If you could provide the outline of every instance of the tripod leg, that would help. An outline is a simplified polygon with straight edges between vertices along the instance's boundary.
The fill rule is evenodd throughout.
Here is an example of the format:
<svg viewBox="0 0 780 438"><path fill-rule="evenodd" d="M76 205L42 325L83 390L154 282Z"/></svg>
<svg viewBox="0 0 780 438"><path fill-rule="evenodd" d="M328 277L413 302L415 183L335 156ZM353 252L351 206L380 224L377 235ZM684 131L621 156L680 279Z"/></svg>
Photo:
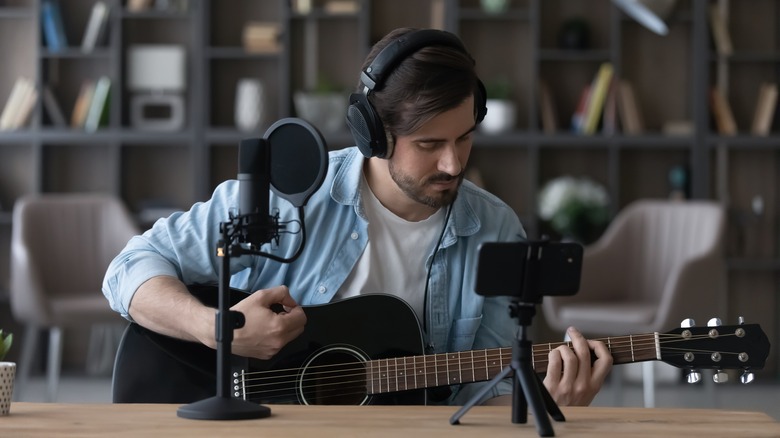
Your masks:
<svg viewBox="0 0 780 438"><path fill-rule="evenodd" d="M556 402L554 400L551 395L547 389L544 385L542 380L537 373L535 374L538 385L542 394L547 411L552 417L555 420L559 422L564 422L565 418Z"/></svg>
<svg viewBox="0 0 780 438"><path fill-rule="evenodd" d="M527 415L528 405L526 395L518 372L515 371L513 381L512 406L512 423L519 424L523 424L527 422ZM516 367L516 363L512 363L512 368Z"/></svg>
<svg viewBox="0 0 780 438"><path fill-rule="evenodd" d="M451 417L450 422L451 425L459 424L459 419L485 395L512 371L512 367L507 366L486 385L483 387L475 394Z"/></svg>
<svg viewBox="0 0 780 438"><path fill-rule="evenodd" d="M539 436L555 436L555 434L543 402L541 389L539 385L539 379L530 365L521 361L517 366L516 373L520 381L525 397L533 412L535 419ZM513 420L515 414L513 406Z"/></svg>

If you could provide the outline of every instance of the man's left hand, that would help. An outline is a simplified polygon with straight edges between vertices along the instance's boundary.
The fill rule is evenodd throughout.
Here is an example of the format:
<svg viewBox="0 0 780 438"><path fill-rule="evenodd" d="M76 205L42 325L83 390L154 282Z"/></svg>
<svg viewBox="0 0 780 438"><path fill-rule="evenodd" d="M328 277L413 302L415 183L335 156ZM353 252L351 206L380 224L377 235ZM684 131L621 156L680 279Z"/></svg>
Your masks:
<svg viewBox="0 0 780 438"><path fill-rule="evenodd" d="M590 404L600 389L613 364L613 357L603 342L586 339L577 329L571 327L566 331L571 340L571 348L567 345L562 345L551 351L548 356L547 374L544 380L544 385L558 405L576 405L585 406ZM595 353L596 359L591 365L591 350Z"/></svg>

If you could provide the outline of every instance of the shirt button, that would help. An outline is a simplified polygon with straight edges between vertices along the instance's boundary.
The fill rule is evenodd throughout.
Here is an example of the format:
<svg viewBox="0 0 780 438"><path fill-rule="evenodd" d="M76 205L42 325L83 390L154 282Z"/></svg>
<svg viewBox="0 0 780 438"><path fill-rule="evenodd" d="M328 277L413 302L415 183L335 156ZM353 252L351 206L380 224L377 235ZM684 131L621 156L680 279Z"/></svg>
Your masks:
<svg viewBox="0 0 780 438"><path fill-rule="evenodd" d="M357 240L359 236L357 232L352 232L350 237L351 237L352 240Z"/></svg>
<svg viewBox="0 0 780 438"><path fill-rule="evenodd" d="M327 288L324 286L320 286L318 289L318 293L323 294L327 291Z"/></svg>

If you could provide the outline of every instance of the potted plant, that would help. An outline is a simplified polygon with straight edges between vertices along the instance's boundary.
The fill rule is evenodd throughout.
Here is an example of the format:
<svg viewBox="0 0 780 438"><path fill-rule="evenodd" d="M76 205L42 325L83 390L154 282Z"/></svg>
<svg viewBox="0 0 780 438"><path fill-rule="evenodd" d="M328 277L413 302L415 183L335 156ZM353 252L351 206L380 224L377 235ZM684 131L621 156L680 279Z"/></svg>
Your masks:
<svg viewBox="0 0 780 438"><path fill-rule="evenodd" d="M346 125L345 120L348 103L348 96L345 91L321 75L314 89L296 91L293 97L297 115L311 123L323 132L336 132L342 130Z"/></svg>
<svg viewBox="0 0 780 438"><path fill-rule="evenodd" d="M481 131L490 134L497 134L514 129L517 111L516 103L511 99L511 83L507 78L503 77L485 83L487 113L484 119L479 126Z"/></svg>
<svg viewBox="0 0 780 438"><path fill-rule="evenodd" d="M10 406L14 383L16 367L16 363L12 362L5 362L4 359L11 347L13 339L13 335L9 333L6 336L0 328L0 415L8 415L10 411Z"/></svg>
<svg viewBox="0 0 780 438"><path fill-rule="evenodd" d="M589 244L595 241L603 231L609 221L609 197L604 187L588 178L576 178L569 176L562 176L546 183L539 194L539 215L541 219L548 222L552 228L565 240L571 240L584 244Z"/></svg>

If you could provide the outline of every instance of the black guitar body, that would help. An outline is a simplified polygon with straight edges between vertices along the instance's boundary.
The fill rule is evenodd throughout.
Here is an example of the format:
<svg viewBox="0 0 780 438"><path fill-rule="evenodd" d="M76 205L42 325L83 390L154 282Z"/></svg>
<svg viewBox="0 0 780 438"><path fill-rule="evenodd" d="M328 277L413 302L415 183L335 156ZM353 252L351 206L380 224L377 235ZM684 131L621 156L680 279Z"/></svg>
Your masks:
<svg viewBox="0 0 780 438"><path fill-rule="evenodd" d="M244 376L235 380L234 395L264 404L425 404L425 389L367 395L364 363L370 360L422 355L424 351L418 322L412 309L403 301L390 295L365 295L329 304L306 307L307 323L304 333L284 347L273 359L265 361L234 356L232 362L234 371ZM114 403L189 403L216 395L216 351L197 343L182 341L155 333L135 324L130 324L123 335L115 361L112 389ZM217 293L215 287L190 287L190 292L206 304L216 307ZM230 300L235 303L247 295L243 292L233 290Z"/></svg>

